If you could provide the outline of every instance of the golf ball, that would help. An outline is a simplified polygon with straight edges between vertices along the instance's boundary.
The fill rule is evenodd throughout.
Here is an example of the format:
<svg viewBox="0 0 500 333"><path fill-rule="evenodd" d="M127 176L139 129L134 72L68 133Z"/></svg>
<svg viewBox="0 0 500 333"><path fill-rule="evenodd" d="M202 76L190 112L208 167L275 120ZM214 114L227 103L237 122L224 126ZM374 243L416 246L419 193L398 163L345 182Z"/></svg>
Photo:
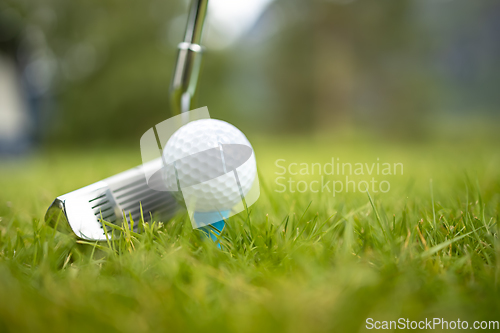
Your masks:
<svg viewBox="0 0 500 333"><path fill-rule="evenodd" d="M234 126L224 121L212 119L203 119L188 123L179 129L170 137L163 151L163 161L168 167L164 168L163 174L164 182L168 188L182 190L175 192L178 199L183 198L188 201L185 194L189 193L189 201L193 203L195 207L188 207L197 212L208 212L228 210L242 201L242 195L245 196L251 188L256 176L256 162L251 144L242 132Z"/></svg>

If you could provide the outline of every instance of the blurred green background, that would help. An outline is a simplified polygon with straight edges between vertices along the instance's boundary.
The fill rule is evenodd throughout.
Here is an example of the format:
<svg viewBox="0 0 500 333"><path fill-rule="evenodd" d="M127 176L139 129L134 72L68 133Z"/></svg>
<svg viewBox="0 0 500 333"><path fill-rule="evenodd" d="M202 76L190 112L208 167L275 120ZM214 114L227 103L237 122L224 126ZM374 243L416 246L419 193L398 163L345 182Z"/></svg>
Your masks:
<svg viewBox="0 0 500 333"><path fill-rule="evenodd" d="M310 134L355 131L390 139L407 140L425 140L444 135L455 139L461 137L464 131L495 134L499 123L500 47L500 2L492 0L387 0L381 1L355 0L242 0L234 1L212 0L203 41L207 47L196 105L209 107L212 117L229 121L247 133L264 134ZM29 124L24 127L35 141L47 146L116 143L138 144L139 137L153 125L170 116L169 87L176 55L176 44L182 40L187 16L188 2L179 0L147 0L141 1L95 0L0 0L0 55L14 59L29 103L36 104Z"/></svg>
<svg viewBox="0 0 500 333"><path fill-rule="evenodd" d="M182 39L187 18L188 2L179 0L0 0L0 301L0 332L20 331L85 332L91 330L111 332L171 331L264 332L360 332L369 316L383 321L405 316L414 320L435 317L457 320L497 320L500 307L500 248L498 219L500 208L500 154L498 135L500 120L500 1L487 0L211 0L203 44L207 47L196 105L208 107L212 117L228 121L243 130L253 144L258 162L261 196L251 211L251 224L242 213L229 220L223 252L196 232L183 214L140 235L118 242L116 249L102 244L95 248L50 228L43 222L44 213L54 198L140 164L139 138L147 129L171 116L169 90L178 44ZM292 163L329 163L333 157L349 163L404 163L404 175L377 176L377 180L391 180L390 193L372 193L373 201L364 193L278 193L276 159ZM296 175L294 180L320 180L318 175Z"/></svg>

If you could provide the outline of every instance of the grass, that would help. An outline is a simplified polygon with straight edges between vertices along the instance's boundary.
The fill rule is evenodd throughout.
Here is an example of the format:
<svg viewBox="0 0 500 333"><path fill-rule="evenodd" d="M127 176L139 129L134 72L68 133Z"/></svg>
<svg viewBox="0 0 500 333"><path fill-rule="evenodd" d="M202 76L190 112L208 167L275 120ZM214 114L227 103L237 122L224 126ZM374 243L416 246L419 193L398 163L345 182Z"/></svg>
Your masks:
<svg viewBox="0 0 500 333"><path fill-rule="evenodd" d="M250 210L250 216L241 214L230 219L221 239L224 249L220 250L200 232L193 231L185 215L148 225L142 234L125 233L113 243L85 243L47 227L41 217L55 196L96 181L139 163L138 152L115 148L113 153L103 150L44 152L21 161L3 163L0 170L0 332L44 331L63 332L215 331L262 332L356 332L365 329L365 319L383 320L441 318L448 320L500 321L500 247L498 219L500 204L500 153L495 145L479 142L409 144L377 143L338 139L264 139L254 138L261 177L261 198ZM399 162L404 164L404 174L377 178L391 181L389 193L311 193L277 193L275 159L283 159L287 162L328 163L332 156L346 162ZM296 180L319 180L319 175L286 175Z"/></svg>

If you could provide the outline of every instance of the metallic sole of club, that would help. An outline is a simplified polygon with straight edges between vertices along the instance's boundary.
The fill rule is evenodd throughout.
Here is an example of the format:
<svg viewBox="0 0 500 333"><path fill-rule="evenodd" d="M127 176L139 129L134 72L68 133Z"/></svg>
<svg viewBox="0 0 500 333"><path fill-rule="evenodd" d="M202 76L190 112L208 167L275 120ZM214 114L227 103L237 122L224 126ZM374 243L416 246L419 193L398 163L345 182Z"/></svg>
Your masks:
<svg viewBox="0 0 500 333"><path fill-rule="evenodd" d="M121 226L125 217L130 224L130 216L134 222L136 230L142 217L146 223L154 217L156 220L167 221L179 211L179 205L170 192L163 192L150 189L145 178L145 173L148 169L157 170L161 167L161 158L150 162L85 187L63 195L56 198L49 208L45 216L47 224L62 231L72 231L78 238L93 241L104 241L109 227L103 226L102 220ZM104 228L108 228L105 232Z"/></svg>

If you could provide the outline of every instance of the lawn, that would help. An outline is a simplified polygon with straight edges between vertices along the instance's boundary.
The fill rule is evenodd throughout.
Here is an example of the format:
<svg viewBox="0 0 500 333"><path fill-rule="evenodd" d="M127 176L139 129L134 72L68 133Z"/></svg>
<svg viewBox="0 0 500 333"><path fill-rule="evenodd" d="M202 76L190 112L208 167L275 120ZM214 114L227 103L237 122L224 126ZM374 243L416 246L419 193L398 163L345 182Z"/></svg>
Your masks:
<svg viewBox="0 0 500 333"><path fill-rule="evenodd" d="M4 162L0 166L0 332L45 331L58 332L225 331L252 332L356 332L365 330L367 317L376 321L442 319L449 321L467 320L469 327L476 321L500 321L500 247L498 219L500 207L500 152L494 144L471 140L457 140L453 142L403 143L357 139L351 137L281 138L250 136L257 155L261 185L261 198L249 211L231 218L221 238L222 251L199 231L193 230L185 214L147 226L143 234L124 233L120 239L112 243L86 244L46 226L43 220L45 210L56 196L94 182L140 163L139 150L120 147L79 150L61 149L41 152L17 161ZM402 163L404 171L395 175L376 175L378 181L387 180L392 188L386 193L369 191L342 193L302 191L278 193L277 177L306 182L341 179L346 176L283 174L276 164L298 163L291 171L301 170L300 163L329 163L332 158L348 163ZM359 175L352 178L369 180L373 176Z"/></svg>

